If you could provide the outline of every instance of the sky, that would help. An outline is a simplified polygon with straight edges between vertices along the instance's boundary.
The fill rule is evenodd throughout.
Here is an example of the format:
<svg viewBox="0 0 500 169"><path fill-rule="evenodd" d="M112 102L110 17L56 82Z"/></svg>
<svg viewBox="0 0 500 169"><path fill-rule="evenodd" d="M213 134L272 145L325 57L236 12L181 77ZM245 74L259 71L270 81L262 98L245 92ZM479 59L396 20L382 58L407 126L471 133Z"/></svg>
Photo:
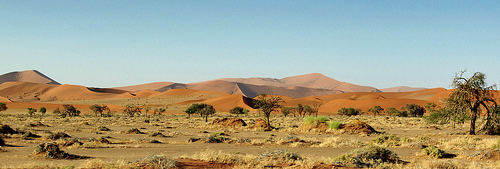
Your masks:
<svg viewBox="0 0 500 169"><path fill-rule="evenodd" d="M221 78L235 78L258 77L281 78L311 73L321 73L337 80L380 89L399 86L424 87L428 88L441 87L449 88L453 78L458 71L467 70L470 77L475 72L482 72L486 74L488 85L500 84L500 1L463 1L437 0L408 1L390 0L374 1L320 0L310 1L280 0L223 1L215 0L163 0L129 1L125 0L45 1L16 0L12 1L0 1L0 74L25 70L38 70L60 83L98 87L116 87L162 81L185 83L198 82Z"/></svg>

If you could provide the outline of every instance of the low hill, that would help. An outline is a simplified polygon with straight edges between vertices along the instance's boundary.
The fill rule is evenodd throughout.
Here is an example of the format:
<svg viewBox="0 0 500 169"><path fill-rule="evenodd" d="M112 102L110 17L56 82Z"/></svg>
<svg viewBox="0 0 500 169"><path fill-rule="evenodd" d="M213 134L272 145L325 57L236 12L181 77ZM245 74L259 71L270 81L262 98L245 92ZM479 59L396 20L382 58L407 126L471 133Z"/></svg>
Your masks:
<svg viewBox="0 0 500 169"><path fill-rule="evenodd" d="M61 84L53 80L47 76L36 70L26 70L28 71L24 71L18 72L19 71L7 73L2 75L0 75L0 84L4 83L5 82L29 82L33 83L50 84L54 84L59 85Z"/></svg>

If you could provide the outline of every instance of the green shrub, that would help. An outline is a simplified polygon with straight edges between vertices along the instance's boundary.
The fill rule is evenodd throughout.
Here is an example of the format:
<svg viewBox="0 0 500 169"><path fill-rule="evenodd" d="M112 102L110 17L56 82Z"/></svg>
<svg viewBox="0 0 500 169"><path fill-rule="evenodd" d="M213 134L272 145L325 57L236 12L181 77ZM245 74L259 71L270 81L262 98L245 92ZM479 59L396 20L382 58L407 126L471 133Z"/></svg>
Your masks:
<svg viewBox="0 0 500 169"><path fill-rule="evenodd" d="M342 124L342 123L336 120L331 122L328 124L328 127L331 129L336 129L337 130L341 128Z"/></svg>
<svg viewBox="0 0 500 169"><path fill-rule="evenodd" d="M355 109L351 107L352 108L342 108L338 110L338 114L340 115L344 115L351 116L360 115L362 113L361 110L362 109Z"/></svg>
<svg viewBox="0 0 500 169"><path fill-rule="evenodd" d="M281 161L291 161L300 160L304 159L297 154L286 150L276 150L272 152L267 152L260 154L259 159L271 159Z"/></svg>
<svg viewBox="0 0 500 169"><path fill-rule="evenodd" d="M442 158L446 156L447 154L442 150L434 146L430 146L428 147L427 147L423 149L422 149L421 153L424 155L430 156L436 158Z"/></svg>
<svg viewBox="0 0 500 169"><path fill-rule="evenodd" d="M314 124L314 122L326 122L330 120L327 117L323 116L319 116L317 117L306 117L305 120L305 124L309 124L310 125Z"/></svg>

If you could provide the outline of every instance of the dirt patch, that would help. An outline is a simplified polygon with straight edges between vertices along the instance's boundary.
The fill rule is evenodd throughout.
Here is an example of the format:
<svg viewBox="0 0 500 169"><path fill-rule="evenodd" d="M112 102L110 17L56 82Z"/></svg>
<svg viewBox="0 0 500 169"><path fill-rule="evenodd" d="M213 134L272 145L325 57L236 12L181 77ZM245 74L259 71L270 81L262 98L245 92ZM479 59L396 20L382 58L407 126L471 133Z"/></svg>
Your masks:
<svg viewBox="0 0 500 169"><path fill-rule="evenodd" d="M9 126L7 125L1 125L0 128L0 134L15 134L20 133L16 131Z"/></svg>
<svg viewBox="0 0 500 169"><path fill-rule="evenodd" d="M253 127L254 128L263 128L265 132L266 131L271 131L273 129L270 125L269 126L267 122L259 118L260 119L257 119Z"/></svg>
<svg viewBox="0 0 500 169"><path fill-rule="evenodd" d="M247 126L247 125L242 119L236 118L217 118L211 123L214 125L218 125L228 127Z"/></svg>
<svg viewBox="0 0 500 169"><path fill-rule="evenodd" d="M233 165L229 164L222 163L210 162L198 160L182 158L177 159L178 163L176 165L176 167L186 169L202 169L209 168L228 169L233 168Z"/></svg>
<svg viewBox="0 0 500 169"><path fill-rule="evenodd" d="M365 122L358 120L353 120L350 124L346 124L342 125L340 129L342 129L346 132L352 134L357 134L361 133L368 134L372 134L381 133L377 131L372 127Z"/></svg>

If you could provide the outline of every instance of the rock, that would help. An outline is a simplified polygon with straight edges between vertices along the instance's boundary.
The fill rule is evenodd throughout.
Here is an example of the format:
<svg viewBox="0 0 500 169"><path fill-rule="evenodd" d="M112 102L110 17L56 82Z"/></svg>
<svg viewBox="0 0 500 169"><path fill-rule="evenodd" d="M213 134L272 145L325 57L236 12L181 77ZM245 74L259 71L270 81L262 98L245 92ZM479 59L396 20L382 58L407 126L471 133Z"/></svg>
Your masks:
<svg viewBox="0 0 500 169"><path fill-rule="evenodd" d="M229 127L244 126L248 125L241 119L235 118L217 118L211 123L214 125L219 125Z"/></svg>

